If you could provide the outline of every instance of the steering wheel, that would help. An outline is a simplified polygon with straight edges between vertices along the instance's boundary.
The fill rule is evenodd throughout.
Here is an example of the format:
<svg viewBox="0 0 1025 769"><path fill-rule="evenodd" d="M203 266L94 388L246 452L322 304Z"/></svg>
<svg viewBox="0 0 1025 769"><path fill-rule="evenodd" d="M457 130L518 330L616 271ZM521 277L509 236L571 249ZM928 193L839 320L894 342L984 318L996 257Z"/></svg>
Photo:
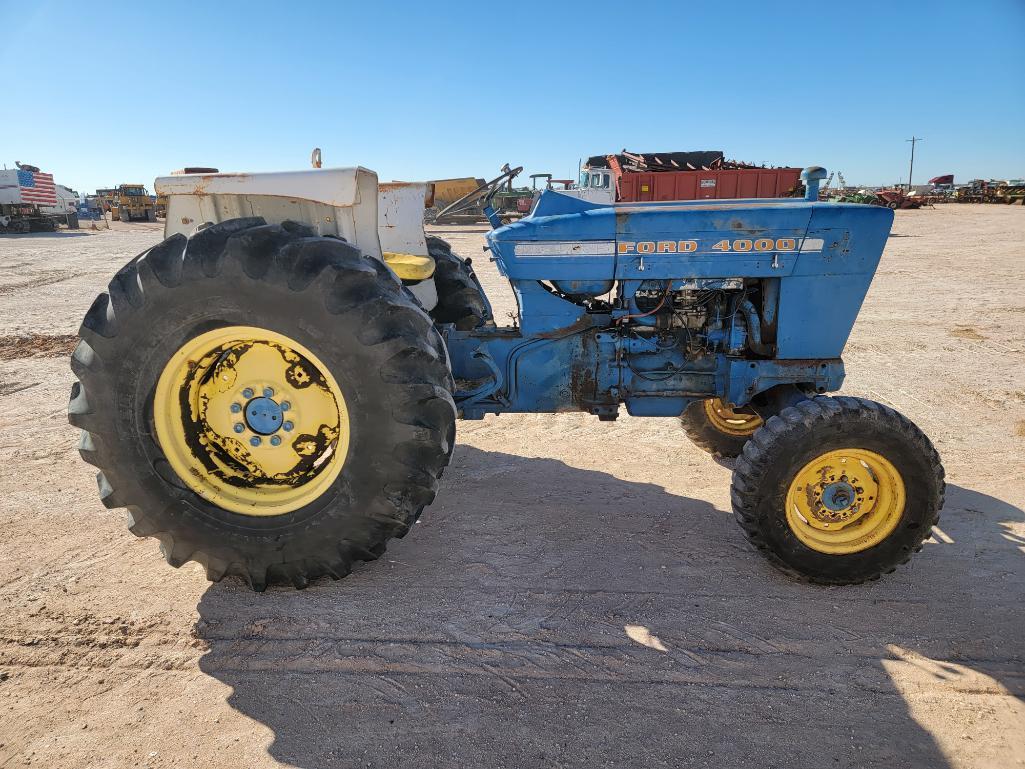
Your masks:
<svg viewBox="0 0 1025 769"><path fill-rule="evenodd" d="M471 192L446 206L434 218L435 222L447 215L458 213L475 207L482 202L481 207L485 209L489 207L494 195L506 184L522 172L523 166L512 168L506 163L502 168L501 175L481 185Z"/></svg>

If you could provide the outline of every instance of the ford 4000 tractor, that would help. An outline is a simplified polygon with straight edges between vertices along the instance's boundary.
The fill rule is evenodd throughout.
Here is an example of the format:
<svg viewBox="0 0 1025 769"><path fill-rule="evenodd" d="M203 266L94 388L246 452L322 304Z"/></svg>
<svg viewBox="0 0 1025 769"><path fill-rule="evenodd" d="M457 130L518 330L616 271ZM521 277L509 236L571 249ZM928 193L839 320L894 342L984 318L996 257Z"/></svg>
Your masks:
<svg viewBox="0 0 1025 769"><path fill-rule="evenodd" d="M855 397L828 397L845 379L841 354L877 267L894 217L888 208L817 202L821 168L805 169L806 198L598 204L546 190L526 218L501 227L489 197L520 169L511 169L480 193L493 226L486 250L514 290L519 310L512 326L498 325L469 261L458 258L444 241L423 233L426 184L382 184L365 168L286 173L181 175L157 179L156 190L168 198L166 239L121 268L87 313L74 354L70 422L81 429L81 455L96 467L103 504L127 509L131 532L158 539L168 563L200 562L212 581L235 574L259 591L273 581L304 587L314 577L347 575L355 561L379 558L390 538L404 535L436 494L454 448L457 418L482 419L486 414L584 412L610 422L624 409L633 416L678 417L695 444L734 461L732 511L747 537L775 566L800 579L827 584L858 583L891 571L920 549L943 505L944 477L937 453L918 427L888 406Z"/></svg>

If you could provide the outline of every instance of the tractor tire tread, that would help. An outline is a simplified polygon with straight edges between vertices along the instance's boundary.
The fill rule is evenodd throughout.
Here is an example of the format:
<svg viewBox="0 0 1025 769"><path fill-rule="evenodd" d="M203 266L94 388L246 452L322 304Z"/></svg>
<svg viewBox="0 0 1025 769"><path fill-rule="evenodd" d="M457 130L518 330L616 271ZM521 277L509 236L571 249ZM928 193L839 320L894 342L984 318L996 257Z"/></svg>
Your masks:
<svg viewBox="0 0 1025 769"><path fill-rule="evenodd" d="M689 404L679 418L682 427L689 440L699 448L714 456L733 460L741 454L744 444L748 441L750 436L739 436L726 433L718 429L707 417L704 407L705 400L696 400Z"/></svg>
<svg viewBox="0 0 1025 769"><path fill-rule="evenodd" d="M482 287L468 259L464 260L454 254L448 242L435 236L427 236L428 253L435 259L435 282L439 302L429 313L437 324L453 323L458 330L473 330L494 318Z"/></svg>
<svg viewBox="0 0 1025 769"><path fill-rule="evenodd" d="M201 564L212 582L237 575L256 591L279 581L301 589L322 575L337 580L350 572L355 561L378 559L390 538L404 535L436 496L440 472L450 461L454 439L455 406L451 396L453 381L435 325L387 269L343 240L316 237L310 228L295 223L270 225L256 216L203 227L190 237L174 235L136 257L116 274L85 315L71 363L75 376L68 410L70 423L82 431L78 448L83 460L98 468L97 482L102 502L107 508L126 508L130 531L140 537L157 537L166 561L176 568L191 560ZM172 483L142 460L143 452L124 445L126 417L120 417L112 392L121 375L121 352L144 332L152 302L167 307L186 299L191 287L225 280L247 282L253 289L293 293L295 306L313 302L328 316L346 315L363 349L377 361L377 399L384 405L385 427L393 448L379 459L381 484L360 509L343 515L330 508L294 525L304 544L294 547L261 529L243 529L238 535L223 535L238 523L220 528L188 515L188 510L207 504L175 477ZM340 535L313 537L314 526Z"/></svg>
<svg viewBox="0 0 1025 769"><path fill-rule="evenodd" d="M908 562L912 554L922 549L922 542L931 535L931 528L938 523L945 496L945 474L937 451L924 433L906 417L890 407L867 399L845 396L817 396L794 405L769 418L752 436L735 462L731 487L731 505L734 516L749 541L775 568L793 578L811 583L833 585L859 584L874 580ZM923 503L927 516L926 525L914 528L915 533L896 563L881 561L867 569L862 568L853 576L812 574L786 561L766 535L765 498L764 490L769 472L778 464L787 446L791 447L831 421L839 427L844 423L869 418L902 439L912 452L916 452L923 458L930 477L923 479L927 493ZM877 549L871 548L858 556Z"/></svg>

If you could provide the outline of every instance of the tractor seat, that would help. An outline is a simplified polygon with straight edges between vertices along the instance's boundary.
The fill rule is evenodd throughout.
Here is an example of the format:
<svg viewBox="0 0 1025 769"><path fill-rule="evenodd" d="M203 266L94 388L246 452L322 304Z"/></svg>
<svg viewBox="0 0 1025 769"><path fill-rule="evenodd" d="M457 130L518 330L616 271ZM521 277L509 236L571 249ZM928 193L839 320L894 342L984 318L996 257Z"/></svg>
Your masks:
<svg viewBox="0 0 1025 769"><path fill-rule="evenodd" d="M383 260L405 285L411 284L430 279L435 271L435 260L430 256L423 256L411 254L394 252L382 252Z"/></svg>

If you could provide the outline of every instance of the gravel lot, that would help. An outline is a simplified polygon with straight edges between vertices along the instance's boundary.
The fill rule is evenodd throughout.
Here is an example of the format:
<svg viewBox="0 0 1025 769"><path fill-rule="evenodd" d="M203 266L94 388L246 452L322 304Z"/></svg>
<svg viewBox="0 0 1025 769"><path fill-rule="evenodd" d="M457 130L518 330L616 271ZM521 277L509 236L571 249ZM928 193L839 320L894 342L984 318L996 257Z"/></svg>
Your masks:
<svg viewBox="0 0 1025 769"><path fill-rule="evenodd" d="M164 563L153 540L138 540L126 532L121 512L104 510L64 412L72 379L67 360L79 320L117 267L162 237L159 225L114 223L111 230L0 237L0 731L0 768L17 767L478 767L1015 767L1025 759L1025 208L955 205L899 213L881 268L846 351L847 391L891 404L916 421L937 444L950 482L940 528L910 565L872 585L818 589L778 576L747 544L729 512L730 469L687 443L674 419L623 419L611 425L585 415L508 415L459 425L459 445L441 494L411 535L342 581L254 594L234 580L211 586L194 563L175 572ZM440 229L460 253L473 256L501 318L514 307L511 293L481 252L481 228Z"/></svg>

